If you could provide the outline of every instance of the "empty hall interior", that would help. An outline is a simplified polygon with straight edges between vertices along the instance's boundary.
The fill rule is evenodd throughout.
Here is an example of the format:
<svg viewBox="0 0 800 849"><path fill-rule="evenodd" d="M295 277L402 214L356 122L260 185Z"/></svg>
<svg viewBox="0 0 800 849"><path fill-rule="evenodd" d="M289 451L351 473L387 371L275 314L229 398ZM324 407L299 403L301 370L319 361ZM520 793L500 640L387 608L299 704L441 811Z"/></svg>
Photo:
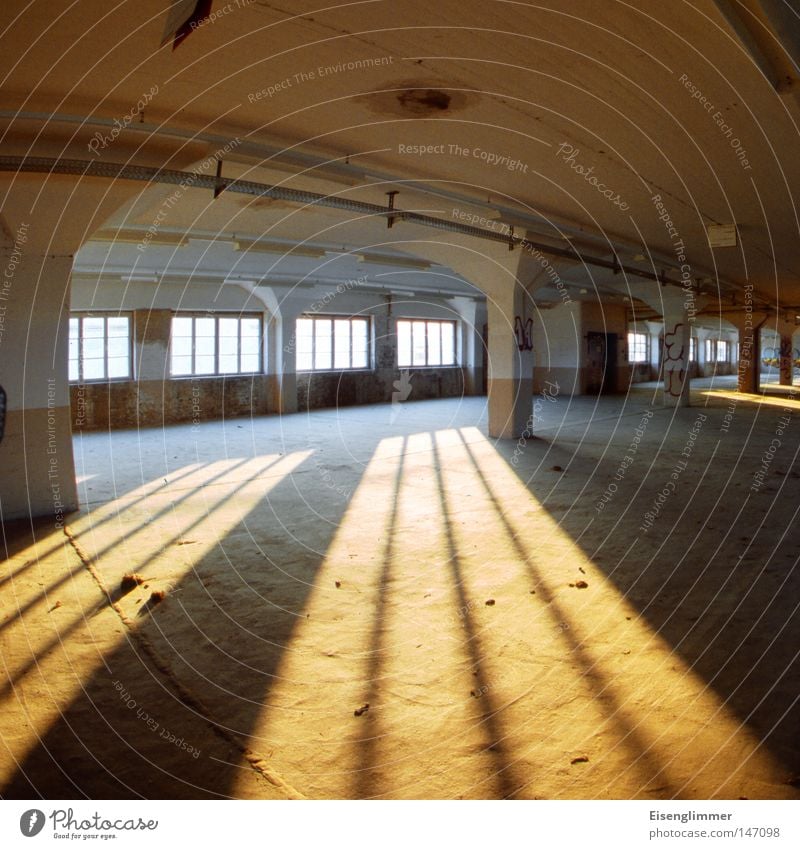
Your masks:
<svg viewBox="0 0 800 849"><path fill-rule="evenodd" d="M4 62L0 87L0 552L0 797L7 799L797 799L800 795L798 554L800 307L800 9L785 0L642 0L638 3L375 0L329 5L283 0L6 1L0 33Z"/></svg>

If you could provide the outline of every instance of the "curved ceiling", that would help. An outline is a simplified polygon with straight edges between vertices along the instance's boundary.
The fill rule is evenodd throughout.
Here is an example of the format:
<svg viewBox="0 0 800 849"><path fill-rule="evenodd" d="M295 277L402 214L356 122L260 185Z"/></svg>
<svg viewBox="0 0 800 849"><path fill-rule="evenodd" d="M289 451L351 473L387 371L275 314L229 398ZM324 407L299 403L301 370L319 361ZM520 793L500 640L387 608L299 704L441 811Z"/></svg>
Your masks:
<svg viewBox="0 0 800 849"><path fill-rule="evenodd" d="M795 43L800 26L792 4L752 0L562 2L374 0L336 5L260 0L215 0L209 18L173 50L171 42L160 47L168 9L167 0L51 2L10 0L0 43L6 61L1 104L4 144L32 151L44 140L62 150L108 161L158 160L168 167L220 153L226 174L385 204L387 190L400 189L397 206L496 228L502 222L546 240L654 269L687 267L694 285L729 302L750 282L773 306L794 311L800 303L800 220L795 199L800 181ZM292 208L279 202L187 191L173 209L165 231L201 234L222 233L248 239L306 240L348 249L379 245L379 230L330 210ZM168 193L165 187L148 187L107 223L106 228L148 229ZM737 246L711 248L708 226L732 224L738 229Z"/></svg>

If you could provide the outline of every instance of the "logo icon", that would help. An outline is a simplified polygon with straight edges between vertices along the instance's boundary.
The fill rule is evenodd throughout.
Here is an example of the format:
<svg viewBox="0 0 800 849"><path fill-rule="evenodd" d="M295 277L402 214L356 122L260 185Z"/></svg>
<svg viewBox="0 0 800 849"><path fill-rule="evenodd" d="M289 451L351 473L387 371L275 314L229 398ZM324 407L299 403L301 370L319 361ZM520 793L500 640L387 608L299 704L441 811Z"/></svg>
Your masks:
<svg viewBox="0 0 800 849"><path fill-rule="evenodd" d="M35 809L31 809L22 814L20 821L20 829L23 835L29 837L33 837L39 834L45 825L45 815L41 810Z"/></svg>
<svg viewBox="0 0 800 849"><path fill-rule="evenodd" d="M395 391L392 393L391 406L390 424L394 424L398 417L402 408L401 405L410 397L412 390L411 378L414 374L408 370L400 370L400 379L393 382L393 387Z"/></svg>

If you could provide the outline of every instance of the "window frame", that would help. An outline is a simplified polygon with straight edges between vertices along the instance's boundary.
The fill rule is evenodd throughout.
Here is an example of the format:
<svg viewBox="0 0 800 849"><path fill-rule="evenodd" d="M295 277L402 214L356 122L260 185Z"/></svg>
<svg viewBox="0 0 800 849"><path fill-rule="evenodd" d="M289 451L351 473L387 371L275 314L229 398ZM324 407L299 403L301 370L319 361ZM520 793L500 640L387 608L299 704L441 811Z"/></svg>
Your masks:
<svg viewBox="0 0 800 849"><path fill-rule="evenodd" d="M360 314L324 313L303 313L296 318L295 325L295 364L296 372L300 374L321 373L357 372L373 371L373 353L374 345L372 316ZM317 352L317 336L315 323L319 321L331 321L331 366L317 367L315 364ZM311 368L301 368L297 366L299 342L298 322L302 320L308 320L312 322L312 329L311 340L312 346L310 354L312 364ZM351 366L336 366L336 321L347 321L349 325L349 339L348 356ZM366 348L365 365L352 366L353 358L353 325L356 321L366 323Z"/></svg>
<svg viewBox="0 0 800 849"><path fill-rule="evenodd" d="M188 311L173 311L170 324L168 355L169 378L177 380L203 378L227 378L264 374L265 326L263 313L257 312L222 311L218 312ZM191 352L191 373L177 374L173 371L174 319L192 319ZM197 354L196 349L196 323L198 319L214 320L214 372L196 371ZM237 371L220 371L220 320L233 319L237 321ZM242 353L242 320L254 319L259 321L258 342L258 369L241 371Z"/></svg>
<svg viewBox="0 0 800 849"><path fill-rule="evenodd" d="M728 340L720 339L715 340L715 363L725 363L729 362L730 352ZM724 357L720 359L720 352L724 350Z"/></svg>
<svg viewBox="0 0 800 849"><path fill-rule="evenodd" d="M67 331L68 353L68 384L75 385L97 384L119 382L127 382L134 379L134 359L133 352L134 330L134 316L132 311L70 310ZM88 378L84 377L83 339L84 341L83 323L85 319L103 319L103 354L102 361L105 376ZM127 319L127 355L128 365L127 374L123 376L109 376L109 344L108 319ZM76 378L69 378L69 367L73 359L70 355L69 346L72 341L72 320L78 320L78 334L77 338L78 352L77 358L78 374Z"/></svg>
<svg viewBox="0 0 800 849"><path fill-rule="evenodd" d="M648 364L650 360L649 355L649 335L638 331L628 331L627 336L627 360L629 365L641 365ZM643 353L641 359L634 359L633 354L637 347L636 342L636 337L640 337L643 341Z"/></svg>
<svg viewBox="0 0 800 849"><path fill-rule="evenodd" d="M395 335L397 346L397 368L402 369L439 369L460 368L459 357L459 343L458 334L459 322L455 319L446 319L404 316L396 318ZM429 355L429 333L428 326L433 324L439 326L439 352L443 351L441 327L446 324L453 327L453 363L432 364L428 363ZM426 327L425 338L425 364L413 364L414 340L414 323L425 323ZM411 360L408 364L401 363L399 346L400 328L401 323L411 324L410 344Z"/></svg>

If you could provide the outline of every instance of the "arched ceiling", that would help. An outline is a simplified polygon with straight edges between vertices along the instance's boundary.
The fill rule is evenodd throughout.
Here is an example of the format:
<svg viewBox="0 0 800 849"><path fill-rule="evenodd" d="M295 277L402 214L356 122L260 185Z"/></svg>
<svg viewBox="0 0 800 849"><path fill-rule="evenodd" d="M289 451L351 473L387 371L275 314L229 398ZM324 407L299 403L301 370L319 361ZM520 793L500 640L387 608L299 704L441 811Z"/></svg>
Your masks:
<svg viewBox="0 0 800 849"><path fill-rule="evenodd" d="M514 0L368 0L338 5L280 0L214 0L210 20L195 29L179 47L161 46L168 0L9 1L0 41L5 59L0 98L4 148L22 152L48 149L108 162L143 161L181 168L219 152L225 174L385 204L387 190L400 189L397 205L454 220L486 218L482 226L510 225L546 240L649 269L677 271L685 263L698 290L738 303L745 285L752 282L763 300L791 313L800 306L800 228L796 198L800 177L796 56L796 3L714 0L522 2ZM318 246L388 250L405 225L398 221L386 246L379 247L385 222L367 224L335 210L304 209L281 202L188 189L171 208L159 232L234 240L308 241ZM173 189L149 185L105 224L103 231L135 234L150 227ZM709 247L708 226L732 224L739 230L735 247ZM612 272L597 271L590 282L614 284ZM501 253L504 247L485 243L480 250ZM576 265L577 284L588 270ZM636 280L625 281L635 297Z"/></svg>

